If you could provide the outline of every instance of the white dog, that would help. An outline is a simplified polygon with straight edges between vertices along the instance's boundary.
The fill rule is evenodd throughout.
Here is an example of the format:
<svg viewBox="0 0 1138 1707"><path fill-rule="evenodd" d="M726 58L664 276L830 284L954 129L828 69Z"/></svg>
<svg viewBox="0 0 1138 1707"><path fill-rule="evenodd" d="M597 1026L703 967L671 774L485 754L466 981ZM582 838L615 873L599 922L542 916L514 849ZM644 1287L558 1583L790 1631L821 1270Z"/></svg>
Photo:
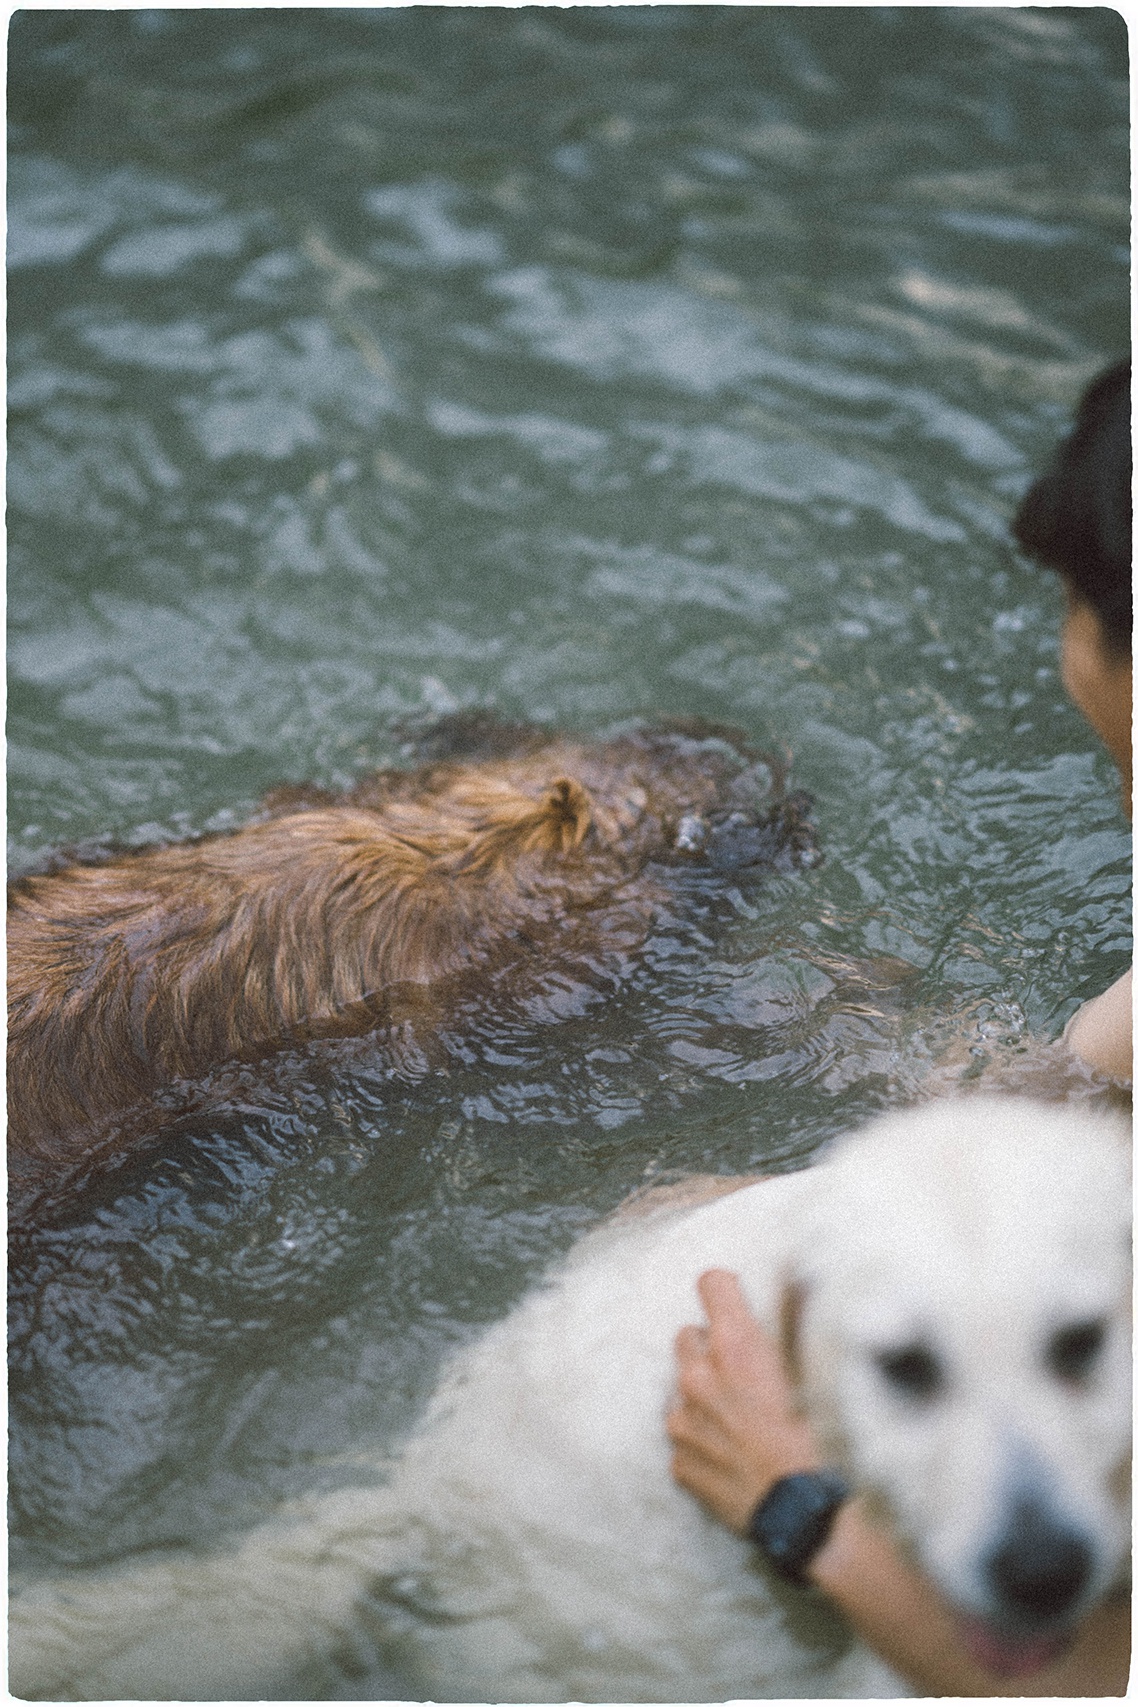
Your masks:
<svg viewBox="0 0 1138 1707"><path fill-rule="evenodd" d="M942 1595L991 1640L1044 1640L1073 1626L1118 1580L1127 1558L1129 1417L1128 1149L1124 1122L1076 1109L977 1096L885 1116L814 1168L748 1187L695 1208L619 1219L584 1241L554 1280L458 1357L387 1484L304 1502L226 1554L122 1569L94 1582L29 1586L13 1609L11 1689L26 1698L284 1698L379 1693L366 1668L380 1656L426 1701L699 1702L761 1697L899 1695L905 1687L807 1593L773 1581L750 1546L714 1523L670 1479L662 1421L671 1390L673 1335L697 1313L694 1280L709 1265L735 1269L755 1312L774 1328L784 1280L801 1289L793 1357L811 1416L832 1460L877 1499Z"/></svg>

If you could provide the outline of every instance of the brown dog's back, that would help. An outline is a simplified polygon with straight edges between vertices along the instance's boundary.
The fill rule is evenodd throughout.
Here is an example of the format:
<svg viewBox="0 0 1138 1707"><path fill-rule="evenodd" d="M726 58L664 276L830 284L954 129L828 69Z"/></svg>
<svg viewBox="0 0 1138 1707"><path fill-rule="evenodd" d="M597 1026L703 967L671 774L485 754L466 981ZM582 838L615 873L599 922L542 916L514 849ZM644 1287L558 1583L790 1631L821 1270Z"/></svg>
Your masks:
<svg viewBox="0 0 1138 1707"><path fill-rule="evenodd" d="M794 856L812 843L792 804L757 813L756 767L722 741L667 731L643 731L593 745L527 733L517 754L378 773L339 798L321 793L277 797L262 817L239 831L25 878L12 887L9 905L9 1154L13 1173L33 1177L81 1155L166 1088L303 1036L364 1029L382 1022L392 993L411 987L430 995L454 974L476 973L520 952L549 956L595 932L601 954L616 905L626 948L630 927L642 935L663 889L658 861L697 846L715 817L756 825L771 847Z"/></svg>

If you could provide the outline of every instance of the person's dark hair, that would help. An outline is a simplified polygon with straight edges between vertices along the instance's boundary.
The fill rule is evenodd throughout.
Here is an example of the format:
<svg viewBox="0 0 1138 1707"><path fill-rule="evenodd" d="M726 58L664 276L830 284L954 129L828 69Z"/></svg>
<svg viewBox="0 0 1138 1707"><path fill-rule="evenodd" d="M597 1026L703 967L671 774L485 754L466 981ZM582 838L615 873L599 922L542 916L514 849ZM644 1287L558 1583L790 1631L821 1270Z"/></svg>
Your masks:
<svg viewBox="0 0 1138 1707"><path fill-rule="evenodd" d="M1130 655L1132 627L1131 539L1132 535L1132 460L1130 410L1130 361L1121 362L1103 373L1089 386L1079 406L1071 435L1060 447L1053 467L1033 484L1021 502L1012 524L1014 536L1027 555L1060 573L1074 596L1092 607L1102 622L1105 641L1114 653Z"/></svg>

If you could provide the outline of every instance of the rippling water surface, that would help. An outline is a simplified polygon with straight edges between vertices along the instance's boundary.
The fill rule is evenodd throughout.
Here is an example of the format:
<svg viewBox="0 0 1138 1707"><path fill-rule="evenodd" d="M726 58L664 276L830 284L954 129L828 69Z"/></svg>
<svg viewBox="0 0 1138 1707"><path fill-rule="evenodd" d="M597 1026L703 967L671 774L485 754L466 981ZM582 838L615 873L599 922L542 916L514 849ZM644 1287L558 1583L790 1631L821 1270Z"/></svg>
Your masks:
<svg viewBox="0 0 1138 1707"><path fill-rule="evenodd" d="M1125 36L1111 11L622 8L17 13L11 34L10 861L19 872L59 845L101 838L131 843L234 825L284 779L339 785L400 754L401 720L470 707L597 733L652 712L733 722L761 746L785 749L815 802L823 865L732 890L713 918L678 908L617 990L540 1027L471 1025L462 1060L412 1086L390 1082L359 1047L283 1070L271 1096L188 1125L43 1232L17 1267L13 1388L16 1558L32 1571L92 1566L143 1544L202 1543L254 1521L286 1491L346 1481L364 1447L396 1438L417 1412L447 1345L500 1313L582 1227L641 1183L680 1170L792 1165L832 1133L912 1088L946 1024L1049 1034L1126 963L1128 843L1108 761L1064 699L1056 669L1057 587L1009 551L1007 519L1089 377L1124 348L1128 332Z"/></svg>

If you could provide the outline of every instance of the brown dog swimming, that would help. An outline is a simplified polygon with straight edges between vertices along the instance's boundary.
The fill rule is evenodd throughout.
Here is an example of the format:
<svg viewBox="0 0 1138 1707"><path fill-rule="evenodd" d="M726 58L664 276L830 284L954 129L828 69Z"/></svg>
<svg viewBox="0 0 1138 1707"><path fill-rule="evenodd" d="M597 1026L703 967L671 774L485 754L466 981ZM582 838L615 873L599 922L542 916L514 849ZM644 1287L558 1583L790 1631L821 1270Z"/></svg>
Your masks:
<svg viewBox="0 0 1138 1707"><path fill-rule="evenodd" d="M9 899L9 1166L14 1184L43 1182L94 1151L122 1148L141 1114L156 1125L163 1094L218 1069L315 1036L359 1034L391 1023L404 992L438 1024L446 1019L446 990L512 961L626 952L642 939L667 887L668 862L705 862L711 869L809 864L817 857L800 796L785 796L779 766L752 752L737 733L681 726L648 728L594 743L472 719L436 735L434 750L453 754L415 769L379 771L339 797L320 789L280 791L253 822L233 833L124 853L98 864L76 863L13 883Z"/></svg>

